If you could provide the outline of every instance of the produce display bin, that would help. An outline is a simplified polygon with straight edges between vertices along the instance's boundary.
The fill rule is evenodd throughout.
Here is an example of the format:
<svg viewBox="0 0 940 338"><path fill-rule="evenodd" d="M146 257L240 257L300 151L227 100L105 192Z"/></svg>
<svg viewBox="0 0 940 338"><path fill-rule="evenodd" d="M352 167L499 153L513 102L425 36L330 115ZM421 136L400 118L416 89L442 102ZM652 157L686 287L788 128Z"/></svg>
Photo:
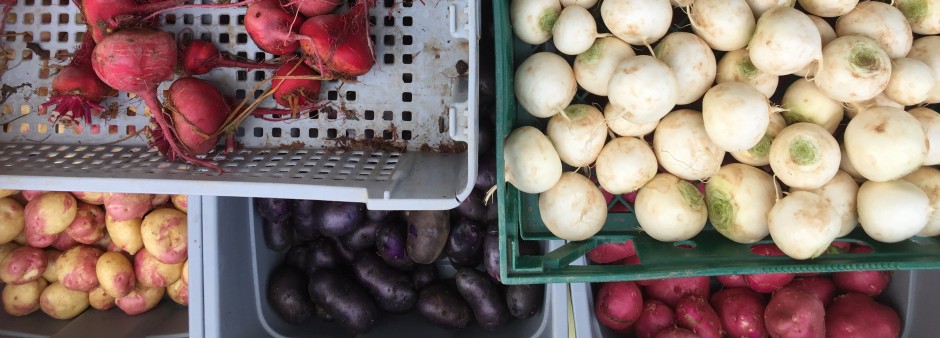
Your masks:
<svg viewBox="0 0 940 338"><path fill-rule="evenodd" d="M940 278L940 270L915 270L911 271L897 271L893 273L891 282L886 290L875 298L880 302L889 306L898 311L901 318L902 332L902 337L927 337L935 335L940 328L940 323L933 319L937 304L940 300L940 294L936 291L934 286ZM621 336L598 323L594 314L593 294L590 284L584 283L571 284L571 293L575 324L576 335L580 338L593 337L616 337Z"/></svg>
<svg viewBox="0 0 940 338"><path fill-rule="evenodd" d="M202 315L203 293L203 259L202 230L200 226L202 219L202 204L199 196L188 196L188 226L189 294L189 307L178 305L166 295L154 309L142 314L131 317L116 307L104 312L90 308L72 320L57 320L39 311L23 317L14 317L0 310L0 337L51 337L72 338L101 337L202 337L203 327Z"/></svg>
<svg viewBox="0 0 940 338"><path fill-rule="evenodd" d="M139 132L148 125L150 112L139 98L124 92L103 102L106 112L89 124L69 125L50 123L50 114L38 108L51 95L50 85L58 68L68 63L71 51L79 45L86 27L77 8L68 0L18 0L7 17L0 61L0 179L7 187L17 189L104 191L119 185L132 192L294 198L315 198L367 203L370 209L403 209L441 210L455 207L470 194L476 178L478 151L478 78L479 2L467 0L417 1L379 1L369 14L376 61L372 71L351 81L324 81L319 95L325 106L289 121L269 121L250 117L238 128L235 139L240 149L226 154L220 146L206 156L226 171L221 174L206 168L165 161ZM180 41L196 38L212 41L222 51L247 59L268 60L274 57L259 50L244 30L245 7L214 9L180 9L161 15L160 28L173 34ZM225 68L200 76L217 86L224 95L239 99L261 97L272 71L246 71ZM260 107L276 107L269 96ZM172 82L166 80L159 88L162 93Z"/></svg>
<svg viewBox="0 0 940 338"><path fill-rule="evenodd" d="M260 217L254 214L251 199L227 197L204 197L203 204L205 209L203 225L206 252L205 261L205 284L219 287L205 290L205 335L215 337L245 336L256 337L340 337L352 335L337 324L323 322L313 317L305 325L294 326L282 321L268 304L266 298L267 279L271 271L282 262L284 254L268 250L264 243ZM435 325L416 312L401 315L383 314L373 329L361 337L530 337L557 338L568 337L568 295L567 284L546 285L545 301L541 311L534 316L524 320L514 319L506 326L496 330L485 330L474 324L463 330L450 330ZM438 265L441 273L448 273L449 263L443 263Z"/></svg>
<svg viewBox="0 0 940 338"><path fill-rule="evenodd" d="M751 252L750 245L736 243L723 237L708 224L702 233L688 241L669 243L660 242L641 232L637 220L623 196L616 195L610 200L608 217L601 231L588 240L571 242L543 256L519 256L519 240L548 240L559 239L548 231L539 213L538 195L522 193L505 181L503 146L505 139L513 129L528 125L543 129L548 120L540 120L527 113L518 103L514 93L513 81L515 68L534 52L553 51L550 43L534 46L522 42L513 35L509 17L509 0L496 0L494 4L496 36L497 108L497 183L498 187L500 244L501 277L505 283L528 283L591 282L713 275L785 272L825 272L863 270L887 270L940 268L940 243L934 238L914 238L893 244L887 244L874 241L860 228L838 240L866 244L874 249L873 253L865 254L863 260L854 254L828 254L811 260L799 261L784 257L760 256ZM622 243L629 239L633 240L642 264L629 266L617 265L577 265L571 263L584 256L591 249L602 243ZM589 98L582 89L575 97L574 103L587 102ZM772 242L769 237L755 244ZM689 26L674 23L672 28ZM677 10L676 18L680 18L682 12ZM568 172L575 168L565 167Z"/></svg>

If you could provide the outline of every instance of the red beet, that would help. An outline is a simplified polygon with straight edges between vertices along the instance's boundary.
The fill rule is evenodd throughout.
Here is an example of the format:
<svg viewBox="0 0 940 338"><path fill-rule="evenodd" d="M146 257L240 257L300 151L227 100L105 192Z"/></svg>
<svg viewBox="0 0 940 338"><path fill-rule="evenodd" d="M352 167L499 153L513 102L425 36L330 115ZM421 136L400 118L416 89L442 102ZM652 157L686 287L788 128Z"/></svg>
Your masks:
<svg viewBox="0 0 940 338"><path fill-rule="evenodd" d="M203 80L192 77L184 77L175 81L169 88L165 106L171 113L175 127L175 133L183 145L188 149L189 153L194 155L205 154L218 143L218 135L213 136L225 121L231 111L223 96L213 85Z"/></svg>
<svg viewBox="0 0 940 338"><path fill-rule="evenodd" d="M198 75L205 74L215 68L223 67L232 68L243 68L248 70L261 69L275 69L280 67L276 64L251 62L234 60L225 56L210 42L202 40L195 40L186 46L183 52L182 65L185 72L191 75Z"/></svg>
<svg viewBox="0 0 940 338"><path fill-rule="evenodd" d="M374 6L374 0L360 0L345 13L316 16L309 19L301 26L300 33L310 38L301 40L300 45L306 55L310 57L307 61L308 65L319 70L321 74L354 77L368 73L376 61L369 37L368 10Z"/></svg>
<svg viewBox="0 0 940 338"><path fill-rule="evenodd" d="M245 29L255 44L264 51L279 56L294 53L300 45L296 36L304 19L288 13L281 5L280 0L256 0L249 5L245 15L244 23Z"/></svg>
<svg viewBox="0 0 940 338"><path fill-rule="evenodd" d="M334 11L342 4L342 0L281 0L283 5L292 9L292 11L298 12L307 17L311 17L328 14Z"/></svg>
<svg viewBox="0 0 940 338"><path fill-rule="evenodd" d="M286 107L294 112L298 111L301 107L308 107L317 102L321 85L321 81L313 78L303 78L281 79L277 77L316 77L317 75L315 71L298 60L295 62L285 62L275 73L275 77L271 85L274 91L273 96L276 102L280 105Z"/></svg>
<svg viewBox="0 0 940 338"><path fill-rule="evenodd" d="M57 119L64 118L70 122L83 121L87 124L91 123L92 116L100 113L105 108L98 104L113 91L108 85L101 81L94 71L91 64L91 55L96 45L90 34L84 34L82 44L74 51L70 64L59 71L53 80L51 85L52 95L47 102L40 105L40 109L49 111L49 107L53 107L50 119Z"/></svg>

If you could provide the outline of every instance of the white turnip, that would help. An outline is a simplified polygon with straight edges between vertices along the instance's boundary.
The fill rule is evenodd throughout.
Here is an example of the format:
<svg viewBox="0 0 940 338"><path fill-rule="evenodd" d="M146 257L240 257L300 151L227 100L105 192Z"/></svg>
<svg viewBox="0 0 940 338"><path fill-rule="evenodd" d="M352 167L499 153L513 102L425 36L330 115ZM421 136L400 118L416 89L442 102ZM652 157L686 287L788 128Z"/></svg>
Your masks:
<svg viewBox="0 0 940 338"><path fill-rule="evenodd" d="M706 184L706 203L710 222L719 233L732 240L739 243L751 243L761 240L769 234L767 216L776 201L778 188L773 178L767 173L759 169L739 163L734 163L723 166Z"/></svg>
<svg viewBox="0 0 940 338"><path fill-rule="evenodd" d="M919 121L927 139L928 143L928 153L923 165L935 165L940 164L940 113L926 107L918 107L910 110L907 112Z"/></svg>
<svg viewBox="0 0 940 338"><path fill-rule="evenodd" d="M845 131L844 142L848 156L854 168L864 177L869 180L882 182L897 179L915 170L923 164L927 154L927 139L919 121L901 109L889 107L873 107L860 113L848 123Z"/></svg>
<svg viewBox="0 0 940 338"><path fill-rule="evenodd" d="M926 194L932 208L927 225L917 234L920 236L925 236L930 237L940 235L940 170L932 167L925 166L903 177L902 179L914 184Z"/></svg>
<svg viewBox="0 0 940 338"><path fill-rule="evenodd" d="M940 34L940 1L934 0L896 0L892 2L903 14L907 19L914 33L925 35L929 35Z"/></svg>
<svg viewBox="0 0 940 338"><path fill-rule="evenodd" d="M504 147L505 179L522 192L534 194L543 192L555 185L562 173L561 162L557 152L549 139L536 128L528 126L515 129L505 140Z"/></svg>
<svg viewBox="0 0 940 338"><path fill-rule="evenodd" d="M855 117L860 111L863 111L873 107L883 106L903 109L905 106L889 98L882 92L873 98L868 100L857 102L850 102L844 103L844 108L845 116L847 116L851 119Z"/></svg>
<svg viewBox="0 0 940 338"><path fill-rule="evenodd" d="M573 71L566 60L554 53L546 52L540 52L529 56L518 68L515 74L514 88L516 97L524 109L535 117L544 118L550 117L563 111L573 99L577 89L577 83L574 77Z"/></svg>
<svg viewBox="0 0 940 338"><path fill-rule="evenodd" d="M794 73L803 69L808 65L822 57L822 48L821 37L818 30L812 20L805 14L794 8L782 6L773 8L763 15L757 22L754 33L747 47L751 61L755 67L766 73L774 75L785 75Z"/></svg>
<svg viewBox="0 0 940 338"><path fill-rule="evenodd" d="M561 5L566 7L574 5L583 7L588 9L593 7L597 2L597 0L561 0Z"/></svg>
<svg viewBox="0 0 940 338"><path fill-rule="evenodd" d="M561 11L554 24L552 30L552 40L555 47L562 53L569 55L578 55L588 50L593 44L596 38L609 36L609 34L601 34L597 32L597 27L594 18L588 10L580 6L568 6Z"/></svg>
<svg viewBox="0 0 940 338"><path fill-rule="evenodd" d="M888 243L893 243L902 241L921 232L925 227L934 211L930 204L927 194L916 185L903 179L883 182L868 181L862 184L858 191L857 204L860 225L869 236L878 241Z"/></svg>
<svg viewBox="0 0 940 338"><path fill-rule="evenodd" d="M830 24L820 17L812 15L807 15L813 22L819 32L821 40L821 48L826 46L826 45L837 37L835 30ZM815 73L818 62L813 62L801 70L794 73L795 76L806 77Z"/></svg>
<svg viewBox="0 0 940 338"><path fill-rule="evenodd" d="M667 34L672 18L672 7L668 0L606 0L601 3L600 11L603 22L613 35L632 45L650 45Z"/></svg>
<svg viewBox="0 0 940 338"><path fill-rule="evenodd" d="M926 100L930 92L936 83L932 69L925 63L917 59L909 58L898 58L893 60L892 71L889 82L884 92L887 97L903 105L912 105L917 104Z"/></svg>
<svg viewBox="0 0 940 338"><path fill-rule="evenodd" d="M746 0L753 13L755 17L759 18L766 12L776 7L784 6L791 7L795 6L796 0Z"/></svg>
<svg viewBox="0 0 940 338"><path fill-rule="evenodd" d="M855 8L859 1L860 0L798 0L799 3L805 11L811 14L822 17L836 17L844 15L848 13Z"/></svg>
<svg viewBox="0 0 940 338"><path fill-rule="evenodd" d="M911 26L901 11L887 3L875 1L865 1L857 5L853 10L839 18L836 23L835 29L838 36L857 35L865 36L875 40L888 55L892 59L905 57L911 49L913 38Z"/></svg>
<svg viewBox="0 0 940 338"><path fill-rule="evenodd" d="M607 218L607 204L601 191L587 178L577 173L569 172L563 174L556 184L550 189L541 193L539 197L539 210L542 220L551 233L563 240L576 241L585 240L596 234L603 226Z"/></svg>
<svg viewBox="0 0 940 338"><path fill-rule="evenodd" d="M822 127L830 133L834 133L839 124L842 120L844 115L844 110L841 102L831 99L818 89L815 84L805 79L798 79L789 86L782 97L781 105L784 110L780 113L786 121L788 125L803 122L813 123Z"/></svg>
<svg viewBox="0 0 940 338"><path fill-rule="evenodd" d="M771 111L770 103L764 95L748 84L737 82L725 82L717 85L708 90L703 98L702 109L705 129L710 139L725 151L739 151L749 149L758 143L764 135L768 127Z"/></svg>
<svg viewBox="0 0 940 338"><path fill-rule="evenodd" d="M510 17L513 31L518 38L526 43L536 45L541 44L551 39L553 27L562 9L562 4L557 0L518 0L510 2Z"/></svg>
<svg viewBox="0 0 940 338"><path fill-rule="evenodd" d="M932 69L934 77L937 81L925 101L927 103L940 103L940 36L925 36L914 41L907 57L917 59L927 64Z"/></svg>
<svg viewBox="0 0 940 338"><path fill-rule="evenodd" d="M700 37L713 49L723 51L731 51L744 48L750 40L755 30L756 22L753 12L745 0L696 0L691 6L689 17L694 33Z"/></svg>
<svg viewBox="0 0 940 338"><path fill-rule="evenodd" d="M687 240L695 236L702 231L707 220L707 209L703 195L695 186L668 173L660 173L655 176L640 189L632 209L643 232L657 240L665 242L671 242Z"/></svg>
<svg viewBox="0 0 940 338"><path fill-rule="evenodd" d="M666 171L680 178L687 180L704 180L718 172L726 152L716 145L708 136L704 126L703 116L700 112L688 109L680 109L666 115L660 122L654 133L653 144L653 149L660 164Z"/></svg>
<svg viewBox="0 0 940 338"><path fill-rule="evenodd" d="M654 122L660 119L675 107L678 99L678 82L673 72L667 64L651 56L643 55L638 55L626 59L617 66L608 84L608 97L615 112L614 116L621 117L635 124L644 124Z"/></svg>
<svg viewBox="0 0 940 338"><path fill-rule="evenodd" d="M856 207L856 199L859 186L849 174L841 170L830 180L819 188L806 190L826 198L839 214L841 222L840 230L837 237L845 236L855 229L858 222L858 213ZM797 191L802 190L797 188L792 188L791 191Z"/></svg>
<svg viewBox="0 0 940 338"><path fill-rule="evenodd" d="M604 96L608 96L608 83L616 67L625 59L629 57L636 56L630 45L615 37L604 37L595 40L593 45L586 51L578 55L575 59L573 66L573 72L578 84L587 91L595 95Z"/></svg>
<svg viewBox="0 0 940 338"><path fill-rule="evenodd" d="M604 146L607 135L607 127L603 116L599 110L593 106L581 104L577 104L566 107L564 112L554 116L549 120L546 130L546 134L554 146L561 161L574 167L583 167L593 163Z"/></svg>
<svg viewBox="0 0 940 338"><path fill-rule="evenodd" d="M789 257L800 260L815 258L826 252L832 242L837 236L841 229L841 219L839 214L827 199L817 194L805 191L793 191L788 195L778 201L770 211L768 215L768 219L770 234L775 244Z"/></svg>
<svg viewBox="0 0 940 338"><path fill-rule="evenodd" d="M614 194L623 194L635 191L644 185L656 175L657 169L656 157L648 144L643 140L633 137L621 137L612 140L605 145L597 158L595 168L598 182L605 191Z"/></svg>
<svg viewBox="0 0 940 338"><path fill-rule="evenodd" d="M703 40L694 34L686 32L674 32L665 36L654 48L654 56L666 63L672 69L677 81L682 87L678 94L676 104L681 105L692 103L702 97L715 81L717 69L716 60L713 52Z"/></svg>
<svg viewBox="0 0 940 338"><path fill-rule="evenodd" d="M637 125L632 123L625 119L622 115L618 116L611 104L606 104L604 111L604 115L608 128L616 134L620 136L630 136L641 137L646 135L655 130L659 123L659 120L649 123Z"/></svg>
<svg viewBox="0 0 940 338"><path fill-rule="evenodd" d="M816 70L814 81L818 87L832 99L843 102L854 102L867 100L875 97L885 89L889 81L892 67L889 56L879 45L875 40L859 35L847 35L838 37L823 48L823 61Z"/></svg>
<svg viewBox="0 0 940 338"><path fill-rule="evenodd" d="M838 170L841 160L841 156L838 144L834 137L823 128L814 124L802 122L787 127L777 135L772 144L769 155L769 163L775 174L783 183L791 187L803 189L817 189L832 179Z"/></svg>
<svg viewBox="0 0 940 338"><path fill-rule="evenodd" d="M763 166L769 164L769 155L772 143L778 134L786 127L786 123L783 117L779 114L770 114L770 121L766 133L757 144L749 149L741 151L729 152L738 162L754 166Z"/></svg>
<svg viewBox="0 0 940 338"><path fill-rule="evenodd" d="M749 57L746 49L740 49L725 53L718 63L717 69L716 80L718 84L729 82L743 82L751 85L766 97L769 98L773 95L777 88L779 80L778 76L762 72L754 66Z"/></svg>

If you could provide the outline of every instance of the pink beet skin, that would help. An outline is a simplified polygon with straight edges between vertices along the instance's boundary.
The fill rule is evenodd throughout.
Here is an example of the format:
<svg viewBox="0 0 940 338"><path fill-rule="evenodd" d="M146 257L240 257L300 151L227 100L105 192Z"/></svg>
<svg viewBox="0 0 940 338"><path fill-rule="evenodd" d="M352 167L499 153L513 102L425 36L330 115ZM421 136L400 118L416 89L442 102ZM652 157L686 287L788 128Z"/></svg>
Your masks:
<svg viewBox="0 0 940 338"><path fill-rule="evenodd" d="M826 336L832 338L872 338L899 337L901 332L901 322L898 313L893 309L877 302L869 296L858 293L849 293L835 298L826 315L825 322Z"/></svg>
<svg viewBox="0 0 940 338"><path fill-rule="evenodd" d="M643 306L643 297L638 287L632 282L612 282L602 284L595 300L595 314L599 322L603 325L615 331L622 331L631 328L641 314Z"/></svg>
<svg viewBox="0 0 940 338"><path fill-rule="evenodd" d="M641 314L635 323L635 334L637 338L651 338L661 331L675 325L675 315L673 310L667 305L657 300L648 299L644 304Z"/></svg>
<svg viewBox="0 0 940 338"><path fill-rule="evenodd" d="M744 287L738 287L736 288L727 288L717 292L711 297L711 304L715 309L728 336L734 337L753 338L767 337L768 333L764 323L764 311L766 304L763 296L748 288Z"/></svg>
<svg viewBox="0 0 940 338"><path fill-rule="evenodd" d="M753 290L762 293L770 293L780 289L793 280L795 276L789 273L775 273L771 274L760 274L746 275L745 278L749 287Z"/></svg>
<svg viewBox="0 0 940 338"><path fill-rule="evenodd" d="M676 317L679 326L690 330L703 338L719 338L723 336L724 332L721 321L715 311L704 298L697 295L690 294L682 297L676 307Z"/></svg>
<svg viewBox="0 0 940 338"><path fill-rule="evenodd" d="M826 313L822 302L814 295L802 289L790 287L785 287L774 293L765 310L764 317L766 327L772 337L810 338L815 337L822 338L826 336Z"/></svg>
<svg viewBox="0 0 940 338"><path fill-rule="evenodd" d="M659 300L671 307L675 307L683 296L691 294L696 295L704 299L708 299L710 295L710 284L709 277L703 276L701 277L671 278L652 281L645 289L646 293L650 298Z"/></svg>

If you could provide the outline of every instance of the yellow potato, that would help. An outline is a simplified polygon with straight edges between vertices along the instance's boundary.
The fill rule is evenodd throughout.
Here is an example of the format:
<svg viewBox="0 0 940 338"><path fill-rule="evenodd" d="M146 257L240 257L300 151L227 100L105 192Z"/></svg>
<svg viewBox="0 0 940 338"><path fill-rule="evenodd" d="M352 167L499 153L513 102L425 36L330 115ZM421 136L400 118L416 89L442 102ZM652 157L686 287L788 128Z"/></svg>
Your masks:
<svg viewBox="0 0 940 338"><path fill-rule="evenodd" d="M49 282L57 282L58 278L56 272L55 264L58 258L61 254L61 251L49 249L45 251L47 259L47 267L43 273L42 277Z"/></svg>
<svg viewBox="0 0 940 338"><path fill-rule="evenodd" d="M61 283L56 282L51 284L42 291L40 298L40 307L42 311L51 317L58 319L71 319L79 315L89 307L89 300L87 292L77 291L71 290L63 286Z"/></svg>
<svg viewBox="0 0 940 338"><path fill-rule="evenodd" d="M28 241L26 237L26 231L22 231L14 238L13 242L19 245L23 246L28 245Z"/></svg>
<svg viewBox="0 0 940 338"><path fill-rule="evenodd" d="M162 299L166 289L162 287L149 287L138 284L132 292L126 296L116 299L116 305L128 315L137 315L148 311L155 307L160 301Z"/></svg>
<svg viewBox="0 0 940 338"><path fill-rule="evenodd" d="M45 288L48 286L48 282L41 278L28 283L18 285L12 284L6 284L3 289L2 294L2 301L4 309L7 313L13 316L25 316L39 310L40 306L40 296Z"/></svg>
<svg viewBox="0 0 940 338"><path fill-rule="evenodd" d="M179 304L184 306L188 305L188 284L182 280L180 280L167 287L166 291L169 297L175 302Z"/></svg>
<svg viewBox="0 0 940 338"><path fill-rule="evenodd" d="M36 227L41 235L54 235L63 232L75 218L77 213L78 202L71 194L64 192L47 192L29 201L24 210L26 225Z"/></svg>
<svg viewBox="0 0 940 338"><path fill-rule="evenodd" d="M166 194L154 194L153 197L151 204L154 208L163 206L169 202L170 200L170 195Z"/></svg>
<svg viewBox="0 0 940 338"><path fill-rule="evenodd" d="M171 199L173 206L177 209L183 212L188 212L188 200L187 195L173 195Z"/></svg>
<svg viewBox="0 0 940 338"><path fill-rule="evenodd" d="M188 258L183 264L183 265L181 269L181 280L188 284L189 280L188 279L189 266L188 265Z"/></svg>
<svg viewBox="0 0 940 338"><path fill-rule="evenodd" d="M110 215L106 213L106 228L111 240L115 246L133 255L144 246L141 234L142 219L138 218L134 218L123 221L117 221L110 217Z"/></svg>
<svg viewBox="0 0 940 338"><path fill-rule="evenodd" d="M104 199L105 193L97 192L72 192L75 198L84 202L88 204L97 205L104 205Z"/></svg>
<svg viewBox="0 0 940 338"><path fill-rule="evenodd" d="M65 232L70 237L76 242L89 245L94 244L104 236L105 228L105 212L98 206L93 205L81 202L78 207L78 211L74 220L68 227Z"/></svg>
<svg viewBox="0 0 940 338"><path fill-rule="evenodd" d="M0 244L0 262L2 262L4 258L12 252L12 251L21 246L22 245L20 245L16 243L7 243L5 244Z"/></svg>
<svg viewBox="0 0 940 338"><path fill-rule="evenodd" d="M113 308L115 305L115 298L109 295L99 286L91 290L88 295L89 299L89 303L92 308L99 310L107 310Z"/></svg>
<svg viewBox="0 0 940 338"><path fill-rule="evenodd" d="M11 242L24 230L25 226L24 208L17 202L10 198L0 198L0 244Z"/></svg>
<svg viewBox="0 0 940 338"><path fill-rule="evenodd" d="M115 298L119 298L125 296L132 291L136 283L134 268L129 260L121 252L106 252L99 257L96 267L96 273L100 285L106 293Z"/></svg>
<svg viewBox="0 0 940 338"><path fill-rule="evenodd" d="M11 196L19 192L18 190L4 189L0 189L0 198L4 198L10 196Z"/></svg>
<svg viewBox="0 0 940 338"><path fill-rule="evenodd" d="M171 264L181 263L187 259L188 240L187 233L187 215L179 210L168 208L160 208L153 211L146 216L142 222L140 230L144 246L154 257L164 263Z"/></svg>

